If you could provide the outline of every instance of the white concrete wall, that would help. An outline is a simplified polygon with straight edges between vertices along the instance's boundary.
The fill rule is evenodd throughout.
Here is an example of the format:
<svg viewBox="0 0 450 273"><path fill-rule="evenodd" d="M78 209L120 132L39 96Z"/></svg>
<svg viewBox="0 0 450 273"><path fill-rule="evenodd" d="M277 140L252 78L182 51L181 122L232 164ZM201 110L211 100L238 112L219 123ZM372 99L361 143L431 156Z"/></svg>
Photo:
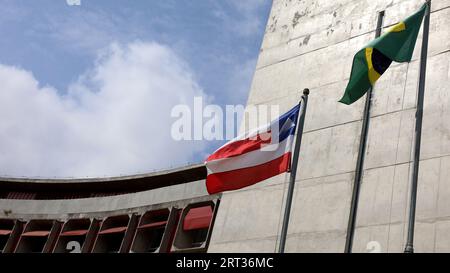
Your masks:
<svg viewBox="0 0 450 273"><path fill-rule="evenodd" d="M301 157L287 245L287 250L293 252L343 252L359 142L364 99L349 107L337 102L342 96L349 77L354 54L374 37L378 10L386 10L384 26L389 26L413 13L423 4L421 0L373 0L369 1L347 0L274 0L247 105L279 105L281 111L287 110L298 102L303 88L310 88L311 92L301 151ZM393 64L375 87L364 173L354 245L354 252L366 252L367 244L372 241L380 242L382 252L400 252L404 248L408 206L418 72L418 60L421 42L420 37L411 64ZM450 133L450 0L433 0L423 131L422 154L417 209L416 252L450 251ZM274 252L277 248L283 214L287 176L281 175L244 190L223 194L210 246L210 252Z"/></svg>

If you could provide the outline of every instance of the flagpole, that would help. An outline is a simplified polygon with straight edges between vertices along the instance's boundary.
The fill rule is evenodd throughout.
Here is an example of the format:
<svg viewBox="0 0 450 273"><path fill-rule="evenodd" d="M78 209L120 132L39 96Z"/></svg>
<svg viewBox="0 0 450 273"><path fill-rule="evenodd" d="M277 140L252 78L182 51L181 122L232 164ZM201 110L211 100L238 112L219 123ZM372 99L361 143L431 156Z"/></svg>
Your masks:
<svg viewBox="0 0 450 273"><path fill-rule="evenodd" d="M407 253L414 253L414 233L415 227L416 205L417 199L418 179L420 160L421 141L422 131L423 111L425 86L428 49L429 31L431 7L431 0L427 1L428 6L424 20L422 45L421 52L420 68L418 92L418 99L416 112L415 139L415 144L412 181L410 196L410 204L408 228L407 241L404 252Z"/></svg>
<svg viewBox="0 0 450 273"><path fill-rule="evenodd" d="M349 218L347 229L347 233L345 247L345 253L351 253L352 251L353 242L356 224L357 216L357 211L359 199L361 182L362 178L366 148L367 138L370 119L370 115L371 103L373 88L370 88L367 93L362 126L360 139L360 143L356 167L353 190L350 209ZM378 14L377 26L375 36L376 39L381 36L381 31L385 12L381 10Z"/></svg>
<svg viewBox="0 0 450 273"><path fill-rule="evenodd" d="M280 241L279 253L284 253L285 249L291 209L296 177L297 170L298 166L299 154L301 145L304 126L307 107L309 93L309 89L304 89L302 99L299 103L301 107L302 112L299 113L300 116L298 125L293 158L291 166L290 177L288 192L287 196L286 203Z"/></svg>

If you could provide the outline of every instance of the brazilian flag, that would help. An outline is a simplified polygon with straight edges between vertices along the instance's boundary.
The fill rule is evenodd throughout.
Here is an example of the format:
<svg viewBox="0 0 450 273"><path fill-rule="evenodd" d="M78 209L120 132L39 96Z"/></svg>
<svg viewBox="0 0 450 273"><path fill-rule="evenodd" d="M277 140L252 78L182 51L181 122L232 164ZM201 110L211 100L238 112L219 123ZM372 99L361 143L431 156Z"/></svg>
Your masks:
<svg viewBox="0 0 450 273"><path fill-rule="evenodd" d="M363 96L375 83L389 67L393 61L398 62L410 62L412 57L420 27L427 10L428 4L424 4L420 10L403 21L393 26L390 30L380 37L374 40L356 54L353 61L353 65L349 82L343 97L339 102L349 105L353 103Z"/></svg>

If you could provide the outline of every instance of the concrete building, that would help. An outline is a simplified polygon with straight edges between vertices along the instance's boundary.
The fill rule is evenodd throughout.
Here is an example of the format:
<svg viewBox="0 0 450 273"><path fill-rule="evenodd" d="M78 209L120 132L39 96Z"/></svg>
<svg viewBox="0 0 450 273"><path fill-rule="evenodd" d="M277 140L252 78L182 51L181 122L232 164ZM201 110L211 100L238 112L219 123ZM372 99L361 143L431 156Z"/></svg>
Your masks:
<svg viewBox="0 0 450 273"><path fill-rule="evenodd" d="M344 247L363 116L364 99L351 106L336 103L342 96L348 80L354 54L368 42L374 38L378 11L385 11L384 27L391 26L418 10L424 1L408 0L381 0L365 1L343 0L302 0L296 1L274 0L247 105L279 105L282 111L287 110L299 101L303 88L311 89L302 146L295 194L286 249L291 252L343 252ZM414 129L419 57L421 41L419 37L413 61L409 64L394 64L382 77L375 88L373 102L353 252L367 252L374 244L381 252L402 252L405 245ZM450 97L448 91L450 87L450 0L433 0L423 127L422 156L419 183L415 245L417 252L429 252L450 251L450 197L450 179L447 173L450 166ZM287 187L287 176L283 175L249 189L223 194L217 217L210 251L260 251L273 252L277 250L284 206L283 202Z"/></svg>
<svg viewBox="0 0 450 273"><path fill-rule="evenodd" d="M378 11L385 11L384 27L389 27L416 11L424 2L417 0L375 0L369 1L347 0L274 0L248 100L248 105L279 105L281 111L288 110L299 101L303 88L311 89L287 243L287 252L343 252L344 248L363 116L364 99L349 107L338 102L347 84L354 54L374 37ZM200 165L167 172L109 179L69 180L0 179L0 231L5 230L5 251L33 251L23 233L46 230L47 241L42 242L38 251L55 251L60 249L61 233L77 230L82 223L66 224L73 219L90 219L81 230L88 230L90 246L82 246L84 251L161 251L256 252L277 252L286 196L288 176L284 174L248 188L209 197L204 189L205 167ZM403 252L406 240L417 86L421 36L412 63L394 63L376 84L373 99L353 252L367 252L374 248L382 252ZM418 198L415 241L416 252L450 252L450 92L450 0L433 0L432 7ZM174 226L158 236L160 245L140 246L138 234L139 228L159 222ZM209 213L196 215L209 221L196 240L184 233L191 225L184 222L191 208L209 207ZM123 233L121 245L104 243L99 235L119 230ZM165 220L152 221L145 213L166 210ZM31 225L29 221L46 220ZM112 250L103 245L116 245Z"/></svg>

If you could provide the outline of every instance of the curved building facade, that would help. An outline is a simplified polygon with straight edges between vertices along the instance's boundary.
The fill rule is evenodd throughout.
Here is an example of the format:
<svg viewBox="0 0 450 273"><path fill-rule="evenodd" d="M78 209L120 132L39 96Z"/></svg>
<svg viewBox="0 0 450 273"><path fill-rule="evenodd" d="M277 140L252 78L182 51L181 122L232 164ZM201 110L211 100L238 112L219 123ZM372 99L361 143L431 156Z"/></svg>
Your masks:
<svg viewBox="0 0 450 273"><path fill-rule="evenodd" d="M207 252L215 217L219 206L220 196L207 194L204 184L206 170L203 164L164 172L132 176L102 179L52 180L20 179L0 179L0 215L0 251L6 253L27 253L31 252L62 253L70 252L95 253L134 252L138 253L175 252Z"/></svg>

